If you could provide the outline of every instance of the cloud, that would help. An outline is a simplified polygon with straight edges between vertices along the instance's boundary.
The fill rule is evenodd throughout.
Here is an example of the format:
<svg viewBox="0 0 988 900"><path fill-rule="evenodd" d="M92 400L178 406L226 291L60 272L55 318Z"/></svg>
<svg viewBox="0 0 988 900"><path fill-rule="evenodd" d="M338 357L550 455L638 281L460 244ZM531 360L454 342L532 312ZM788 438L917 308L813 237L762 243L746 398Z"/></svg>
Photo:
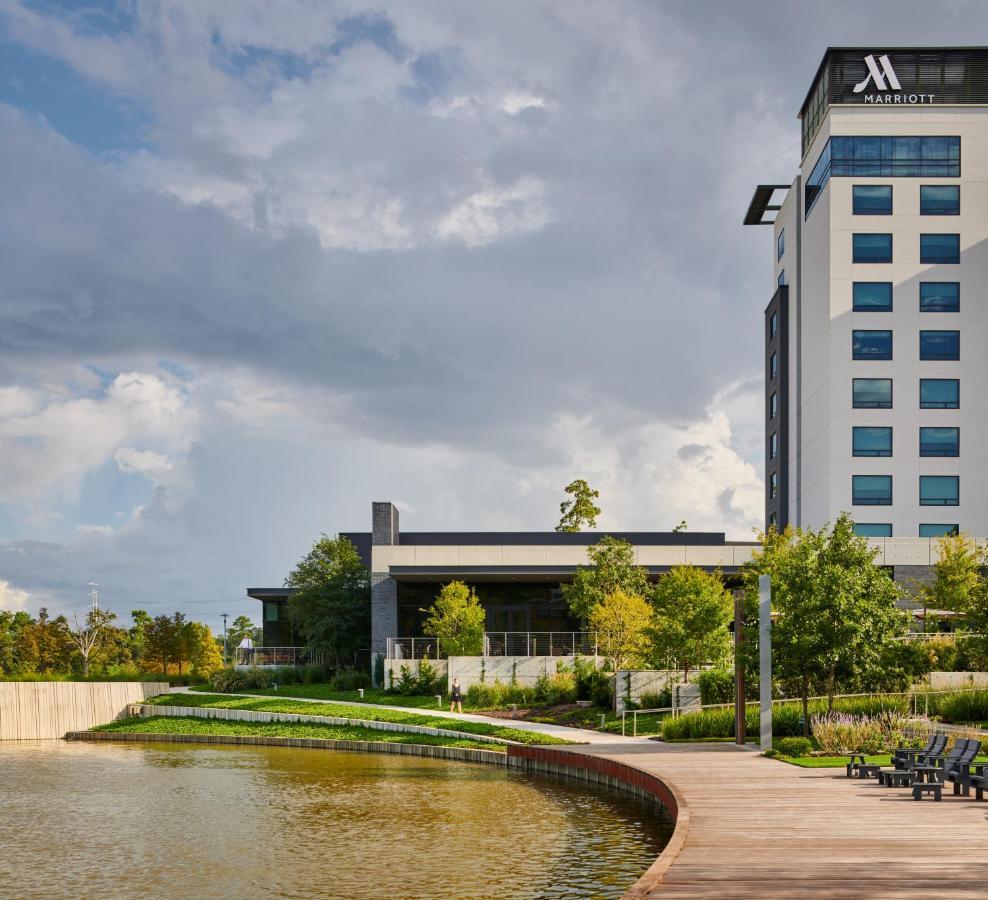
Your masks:
<svg viewBox="0 0 988 900"><path fill-rule="evenodd" d="M0 610L14 612L22 610L36 612L31 602L31 595L28 591L14 587L7 581L0 578Z"/></svg>

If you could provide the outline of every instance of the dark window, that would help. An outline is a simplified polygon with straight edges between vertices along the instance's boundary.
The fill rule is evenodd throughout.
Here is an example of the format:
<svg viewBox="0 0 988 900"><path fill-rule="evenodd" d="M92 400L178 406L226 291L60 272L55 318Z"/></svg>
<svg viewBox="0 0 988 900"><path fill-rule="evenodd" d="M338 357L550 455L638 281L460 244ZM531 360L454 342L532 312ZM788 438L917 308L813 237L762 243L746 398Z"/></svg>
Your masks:
<svg viewBox="0 0 988 900"><path fill-rule="evenodd" d="M770 478L770 484L769 493L770 499L774 499L778 493L778 473L772 472Z"/></svg>
<svg viewBox="0 0 988 900"><path fill-rule="evenodd" d="M853 330L852 335L852 358L856 360L892 360L892 330Z"/></svg>
<svg viewBox="0 0 988 900"><path fill-rule="evenodd" d="M946 536L953 536L959 533L959 524L921 524L919 526L919 537L923 537L930 538Z"/></svg>
<svg viewBox="0 0 988 900"><path fill-rule="evenodd" d="M953 330L948 331L920 331L920 360L959 360L959 331Z"/></svg>
<svg viewBox="0 0 988 900"><path fill-rule="evenodd" d="M959 282L920 282L920 312L959 312Z"/></svg>
<svg viewBox="0 0 988 900"><path fill-rule="evenodd" d="M778 454L778 436L777 432L773 432L770 437L769 448L769 459L775 459Z"/></svg>
<svg viewBox="0 0 988 900"><path fill-rule="evenodd" d="M920 505L933 506L959 506L959 476L920 476Z"/></svg>
<svg viewBox="0 0 988 900"><path fill-rule="evenodd" d="M892 185L854 185L852 189L853 203L853 215L892 215Z"/></svg>
<svg viewBox="0 0 988 900"><path fill-rule="evenodd" d="M952 264L959 263L959 234L920 234L920 262L930 264Z"/></svg>
<svg viewBox="0 0 988 900"><path fill-rule="evenodd" d="M777 514L773 512L769 516L768 523L770 528L776 528L778 523Z"/></svg>
<svg viewBox="0 0 988 900"><path fill-rule="evenodd" d="M892 475L853 475L852 480L852 504L857 505L892 505Z"/></svg>
<svg viewBox="0 0 988 900"><path fill-rule="evenodd" d="M920 407L926 409L959 409L959 379L920 379Z"/></svg>
<svg viewBox="0 0 988 900"><path fill-rule="evenodd" d="M784 269L780 271L777 282L778 286L785 286L785 271Z"/></svg>
<svg viewBox="0 0 988 900"><path fill-rule="evenodd" d="M859 312L891 312L893 308L892 282L853 282L853 310Z"/></svg>
<svg viewBox="0 0 988 900"><path fill-rule="evenodd" d="M867 537L892 537L892 527L891 523L855 523L854 528L855 534Z"/></svg>
<svg viewBox="0 0 988 900"><path fill-rule="evenodd" d="M887 457L892 456L892 427L863 427L857 426L852 428L852 452L854 456Z"/></svg>
<svg viewBox="0 0 988 900"><path fill-rule="evenodd" d="M281 604L277 602L264 602L263 605L264 621L269 622L275 622L279 621L279 609Z"/></svg>
<svg viewBox="0 0 988 900"><path fill-rule="evenodd" d="M770 398L769 409L769 416L770 420L776 417L778 410L778 399L777 394L773 392Z"/></svg>
<svg viewBox="0 0 988 900"><path fill-rule="evenodd" d="M773 352L770 357L769 362L769 375L770 379L774 379L777 375L778 371L777 353Z"/></svg>
<svg viewBox="0 0 988 900"><path fill-rule="evenodd" d="M892 409L892 379L884 378L855 378L852 382L852 404L854 408L882 409Z"/></svg>
<svg viewBox="0 0 988 900"><path fill-rule="evenodd" d="M920 427L920 457L959 457L959 427Z"/></svg>
<svg viewBox="0 0 988 900"><path fill-rule="evenodd" d="M922 215L958 215L960 211L959 185L920 185L920 211Z"/></svg>
<svg viewBox="0 0 988 900"><path fill-rule="evenodd" d="M807 217L831 177L960 177L960 138L956 136L835 136L826 143L806 182L804 196L805 216Z"/></svg>
<svg viewBox="0 0 988 900"><path fill-rule="evenodd" d="M769 337L774 338L778 332L778 317L777 313L773 312L770 317L769 322Z"/></svg>
<svg viewBox="0 0 988 900"><path fill-rule="evenodd" d="M785 232L783 228L779 233L777 245L777 260L779 260L783 257L785 250Z"/></svg>
<svg viewBox="0 0 988 900"><path fill-rule="evenodd" d="M853 251L852 262L857 263L892 263L892 235L888 233L854 233L853 238Z"/></svg>

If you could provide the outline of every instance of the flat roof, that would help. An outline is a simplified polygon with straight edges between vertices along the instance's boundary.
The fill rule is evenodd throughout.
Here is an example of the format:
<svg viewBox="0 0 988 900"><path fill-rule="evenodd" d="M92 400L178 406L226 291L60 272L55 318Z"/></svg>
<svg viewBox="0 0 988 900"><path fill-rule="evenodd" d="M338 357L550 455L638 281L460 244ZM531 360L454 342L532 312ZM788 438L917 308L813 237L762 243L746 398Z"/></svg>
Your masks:
<svg viewBox="0 0 988 900"><path fill-rule="evenodd" d="M656 532L603 531L585 532L411 532L401 531L395 546L588 546L598 543L607 536L623 540L637 546L723 546L735 543L747 544L752 542L727 542L724 532ZM354 538L371 537L369 533L343 533L357 544Z"/></svg>

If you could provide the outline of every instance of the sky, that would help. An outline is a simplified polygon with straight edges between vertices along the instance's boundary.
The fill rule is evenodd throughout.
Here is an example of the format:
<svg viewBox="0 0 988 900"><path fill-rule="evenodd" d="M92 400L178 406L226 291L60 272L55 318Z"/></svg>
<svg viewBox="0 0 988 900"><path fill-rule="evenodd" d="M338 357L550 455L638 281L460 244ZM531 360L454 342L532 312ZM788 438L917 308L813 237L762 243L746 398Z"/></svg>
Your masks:
<svg viewBox="0 0 988 900"><path fill-rule="evenodd" d="M91 581L113 611L185 612L218 628L220 612L258 614L245 586L278 586L321 532L369 531L372 500L395 501L406 530L544 530L555 526L563 486L579 476L601 491L601 529L668 530L679 522L748 540L762 521L762 312L773 291L771 231L740 225L755 184L791 182L799 165L798 110L826 46L963 45L988 26L988 7L975 2L705 2L364 0L135 0L75 2L0 0L0 609L85 611Z"/></svg>

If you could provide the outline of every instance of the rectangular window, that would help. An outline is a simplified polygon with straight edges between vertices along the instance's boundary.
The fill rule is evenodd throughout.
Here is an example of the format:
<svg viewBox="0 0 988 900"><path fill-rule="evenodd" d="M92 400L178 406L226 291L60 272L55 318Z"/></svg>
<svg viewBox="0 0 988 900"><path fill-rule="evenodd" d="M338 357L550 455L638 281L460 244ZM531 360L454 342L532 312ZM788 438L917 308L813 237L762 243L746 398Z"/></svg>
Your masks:
<svg viewBox="0 0 988 900"><path fill-rule="evenodd" d="M857 426L852 428L852 455L867 457L892 457L892 427L863 427Z"/></svg>
<svg viewBox="0 0 988 900"><path fill-rule="evenodd" d="M770 398L769 409L769 419L774 420L778 412L778 399L777 394L773 392Z"/></svg>
<svg viewBox="0 0 988 900"><path fill-rule="evenodd" d="M769 324L769 337L772 338L776 337L778 330L778 314L774 312L770 315Z"/></svg>
<svg viewBox="0 0 988 900"><path fill-rule="evenodd" d="M785 270L783 269L779 273L777 282L778 286L785 286Z"/></svg>
<svg viewBox="0 0 988 900"><path fill-rule="evenodd" d="M892 523L855 523L854 528L855 534L867 537L892 537Z"/></svg>
<svg viewBox="0 0 988 900"><path fill-rule="evenodd" d="M774 351L769 358L769 378L774 379L778 373L778 364L777 355Z"/></svg>
<svg viewBox="0 0 988 900"><path fill-rule="evenodd" d="M853 246L852 262L857 263L892 263L892 235L888 233L855 233L852 238Z"/></svg>
<svg viewBox="0 0 988 900"><path fill-rule="evenodd" d="M892 330L852 330L852 358L856 360L892 360Z"/></svg>
<svg viewBox="0 0 988 900"><path fill-rule="evenodd" d="M857 505L892 505L892 475L853 475L852 480L852 504Z"/></svg>
<svg viewBox="0 0 988 900"><path fill-rule="evenodd" d="M777 528L778 523L777 514L774 512L769 515L768 525L769 523L769 528Z"/></svg>
<svg viewBox="0 0 988 900"><path fill-rule="evenodd" d="M920 185L920 209L921 215L959 215L960 208L959 185Z"/></svg>
<svg viewBox="0 0 988 900"><path fill-rule="evenodd" d="M770 437L769 448L769 458L774 459L778 456L778 436L777 432L773 432Z"/></svg>
<svg viewBox="0 0 988 900"><path fill-rule="evenodd" d="M778 494L778 473L773 472L770 477L770 484L769 493L770 499L776 498Z"/></svg>
<svg viewBox="0 0 988 900"><path fill-rule="evenodd" d="M892 215L892 185L854 185L852 189L853 205L853 215Z"/></svg>
<svg viewBox="0 0 988 900"><path fill-rule="evenodd" d="M892 282L853 282L853 310L857 312L891 312L893 308Z"/></svg>
<svg viewBox="0 0 988 900"><path fill-rule="evenodd" d="M920 312L959 312L959 282L920 282Z"/></svg>
<svg viewBox="0 0 988 900"><path fill-rule="evenodd" d="M275 622L279 621L279 610L280 604L276 602L264 602L263 605L264 620L268 622Z"/></svg>
<svg viewBox="0 0 988 900"><path fill-rule="evenodd" d="M785 232L783 228L779 233L777 244L777 260L781 260L785 251Z"/></svg>
<svg viewBox="0 0 988 900"><path fill-rule="evenodd" d="M852 382L852 402L853 408L866 409L892 409L892 379L886 378L855 378Z"/></svg>
<svg viewBox="0 0 988 900"><path fill-rule="evenodd" d="M955 264L960 262L959 255L959 234L920 234L920 262L930 264Z"/></svg>
<svg viewBox="0 0 988 900"><path fill-rule="evenodd" d="M920 331L920 360L959 360L959 331L955 330L945 331Z"/></svg>
<svg viewBox="0 0 988 900"><path fill-rule="evenodd" d="M959 427L920 427L920 457L959 457Z"/></svg>
<svg viewBox="0 0 988 900"><path fill-rule="evenodd" d="M919 537L932 538L946 536L956 536L959 532L959 524L934 524L930 523L924 524L919 524Z"/></svg>
<svg viewBox="0 0 988 900"><path fill-rule="evenodd" d="M959 409L959 379L920 379L920 408L927 409Z"/></svg>
<svg viewBox="0 0 988 900"><path fill-rule="evenodd" d="M920 476L920 505L931 506L959 506L959 476L930 476Z"/></svg>

